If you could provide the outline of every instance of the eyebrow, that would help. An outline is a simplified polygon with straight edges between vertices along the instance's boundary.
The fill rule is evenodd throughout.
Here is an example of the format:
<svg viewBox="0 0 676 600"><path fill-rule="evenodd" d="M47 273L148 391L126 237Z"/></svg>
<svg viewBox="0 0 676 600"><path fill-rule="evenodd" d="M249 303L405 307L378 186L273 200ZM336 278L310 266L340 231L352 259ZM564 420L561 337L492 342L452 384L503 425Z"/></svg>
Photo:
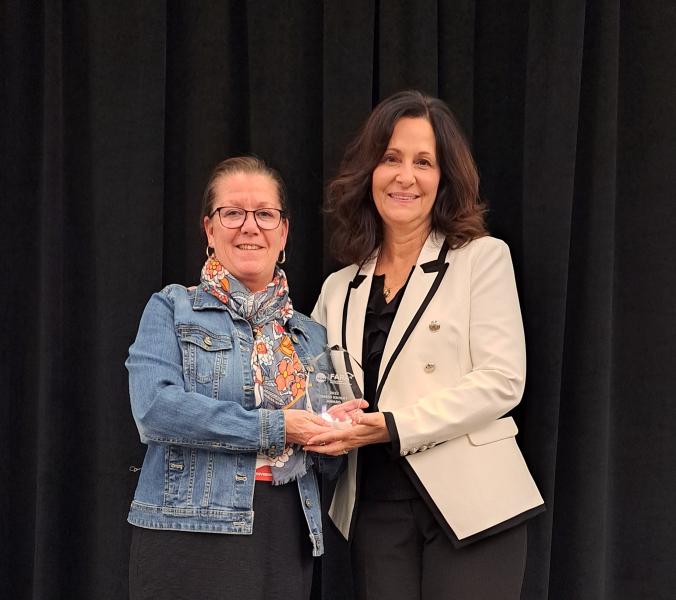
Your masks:
<svg viewBox="0 0 676 600"><path fill-rule="evenodd" d="M402 153L402 152L399 148L393 147L390 147L386 148L385 152L393 152ZM435 153L424 150L416 153L418 155L422 155L435 156Z"/></svg>
<svg viewBox="0 0 676 600"><path fill-rule="evenodd" d="M234 194L234 197L225 198L220 200L223 202L222 207L244 208L243 204L248 204L250 199L247 194L238 192L230 192L230 194ZM259 207L257 208L274 208L282 211L282 206L276 206L274 205L280 201L277 199L261 199L260 202L254 200L250 203Z"/></svg>
<svg viewBox="0 0 676 600"><path fill-rule="evenodd" d="M286 211L280 206L267 206L269 205L262 206L258 206L254 208L248 209L243 206L239 206L235 204L225 204L221 206L214 206L211 212L224 208L233 208L247 211L252 212L252 211L265 210L271 209L279 211L283 213Z"/></svg>

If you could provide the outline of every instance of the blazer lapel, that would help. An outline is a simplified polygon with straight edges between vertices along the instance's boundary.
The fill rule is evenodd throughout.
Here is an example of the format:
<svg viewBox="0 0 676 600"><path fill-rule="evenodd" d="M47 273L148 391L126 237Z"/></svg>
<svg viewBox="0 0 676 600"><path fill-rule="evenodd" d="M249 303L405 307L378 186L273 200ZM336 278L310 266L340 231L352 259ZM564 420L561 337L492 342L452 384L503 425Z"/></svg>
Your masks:
<svg viewBox="0 0 676 600"><path fill-rule="evenodd" d="M365 314L377 255L373 255L361 266L348 286L343 312L343 321L342 326L343 336L342 347L362 365L362 349Z"/></svg>
<svg viewBox="0 0 676 600"><path fill-rule="evenodd" d="M377 393L378 398L390 370L399 352L433 296L448 265L446 261L446 245L443 238L431 233L421 251L416 264L408 282L387 338L380 365ZM363 316L362 318L362 335L363 333Z"/></svg>

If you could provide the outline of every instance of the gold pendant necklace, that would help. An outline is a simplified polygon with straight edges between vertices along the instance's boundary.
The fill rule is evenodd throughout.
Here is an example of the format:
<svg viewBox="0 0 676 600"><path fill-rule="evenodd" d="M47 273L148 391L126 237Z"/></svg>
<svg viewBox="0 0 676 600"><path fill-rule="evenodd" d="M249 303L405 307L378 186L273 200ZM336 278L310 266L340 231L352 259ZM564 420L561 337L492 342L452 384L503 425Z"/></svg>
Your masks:
<svg viewBox="0 0 676 600"><path fill-rule="evenodd" d="M390 281L390 285L388 287L387 282L388 277L387 273L382 273L383 279L383 288L382 292L384 297L386 301L389 301L391 297L394 297L398 291L406 282L410 276L411 270L407 271L403 277L394 278L391 276L389 277ZM393 290L395 292L393 295Z"/></svg>

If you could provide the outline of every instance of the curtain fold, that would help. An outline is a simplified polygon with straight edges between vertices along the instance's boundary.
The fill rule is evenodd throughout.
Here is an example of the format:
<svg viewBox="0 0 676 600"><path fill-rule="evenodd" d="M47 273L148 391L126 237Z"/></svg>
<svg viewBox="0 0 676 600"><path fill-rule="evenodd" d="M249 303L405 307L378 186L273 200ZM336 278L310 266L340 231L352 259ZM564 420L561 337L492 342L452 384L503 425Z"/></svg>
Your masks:
<svg viewBox="0 0 676 600"><path fill-rule="evenodd" d="M567 311L570 305L569 286L573 201L585 23L585 1L563 3L555 1L531 4L529 12L526 76L522 218L522 250L521 273L524 325L529 346L527 379L521 423L527 458L549 507L537 527L529 527L529 558L525 583L525 597L548 597L549 585L551 536L558 507L556 470L559 441L559 414L561 405ZM537 446L537 452L531 452L528 442L532 439ZM539 556L539 566L535 568L532 558ZM533 352L534 347L547 350Z"/></svg>
<svg viewBox="0 0 676 600"><path fill-rule="evenodd" d="M144 451L130 415L124 361L147 298L167 283L195 284L205 252L199 222L202 189L213 165L229 155L254 152L280 170L288 185L293 220L286 269L297 310L311 310L324 277L339 264L328 252L331 224L322 213L323 187L335 173L344 150L376 102L398 89L418 88L447 100L466 130L477 160L492 233L509 243L515 265L528 344L528 373L525 397L515 414L520 430L518 439L549 508L529 524L529 557L522 599L660 600L673 597L676 481L674 430L676 374L675 254L676 190L676 7L670 2L474 0L215 2L32 2L8 0L0 8L1 127L0 252L3 280L0 428L1 525L0 576L4 596L19 599L125 599L130 530L125 518ZM327 523L327 546L335 559L318 567L314 598L350 598L346 547Z"/></svg>
<svg viewBox="0 0 676 600"><path fill-rule="evenodd" d="M602 598L606 597L607 563L609 549L608 518L613 502L609 469L611 444L613 327L615 244L615 207L617 167L617 97L619 54L619 9L615 3L608 2L588 7L586 11L573 201L564 351L563 356L554 500L555 506L585 506L587 511L555 511L551 545L550 598L564 598L585 595ZM570 397L576 402L565 402Z"/></svg>

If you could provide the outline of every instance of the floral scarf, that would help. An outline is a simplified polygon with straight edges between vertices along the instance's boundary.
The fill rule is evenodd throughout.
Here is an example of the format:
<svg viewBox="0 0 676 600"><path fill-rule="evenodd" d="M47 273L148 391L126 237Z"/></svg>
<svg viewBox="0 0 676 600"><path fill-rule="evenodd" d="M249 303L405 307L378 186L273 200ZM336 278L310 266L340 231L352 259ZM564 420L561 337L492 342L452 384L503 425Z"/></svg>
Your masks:
<svg viewBox="0 0 676 600"><path fill-rule="evenodd" d="M263 291L252 292L230 274L214 256L207 258L201 273L201 282L204 290L213 295L250 323L254 336L251 364L257 406L271 410L303 409L306 405L305 387L306 383L306 372L284 327L293 314L285 272L277 266L272 280ZM282 455L271 461L272 485L281 485L303 476L309 466L309 458L299 445L287 445Z"/></svg>

